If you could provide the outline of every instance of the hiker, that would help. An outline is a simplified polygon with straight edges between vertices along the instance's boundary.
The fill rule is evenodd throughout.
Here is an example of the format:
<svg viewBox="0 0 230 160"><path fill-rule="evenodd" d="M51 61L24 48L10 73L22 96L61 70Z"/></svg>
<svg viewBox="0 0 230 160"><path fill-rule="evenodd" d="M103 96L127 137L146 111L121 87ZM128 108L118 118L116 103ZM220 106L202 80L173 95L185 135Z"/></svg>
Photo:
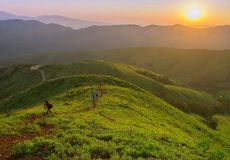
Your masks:
<svg viewBox="0 0 230 160"><path fill-rule="evenodd" d="M103 93L102 87L102 84L100 84L98 90L99 88L100 94L101 97Z"/></svg>
<svg viewBox="0 0 230 160"><path fill-rule="evenodd" d="M53 108L53 107L52 103L51 105L47 100L44 105L44 108L47 109L46 114L51 113L53 112L51 112L51 108Z"/></svg>
<svg viewBox="0 0 230 160"><path fill-rule="evenodd" d="M96 106L96 93L94 92L92 92L92 107L95 108Z"/></svg>
<svg viewBox="0 0 230 160"><path fill-rule="evenodd" d="M98 98L101 94L99 90L100 89L96 89L96 93L95 91L96 95L96 98Z"/></svg>

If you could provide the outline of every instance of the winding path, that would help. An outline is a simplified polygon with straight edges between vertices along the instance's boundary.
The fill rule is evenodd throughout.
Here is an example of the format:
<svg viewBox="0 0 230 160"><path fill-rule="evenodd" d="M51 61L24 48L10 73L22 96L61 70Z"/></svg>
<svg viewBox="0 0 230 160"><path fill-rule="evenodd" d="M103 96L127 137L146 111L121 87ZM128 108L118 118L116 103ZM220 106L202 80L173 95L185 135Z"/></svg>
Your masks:
<svg viewBox="0 0 230 160"><path fill-rule="evenodd" d="M45 82L46 81L46 77L45 72L41 69L39 69L43 66L41 65L35 65L30 68L32 72L33 71L39 71L42 77L42 81Z"/></svg>

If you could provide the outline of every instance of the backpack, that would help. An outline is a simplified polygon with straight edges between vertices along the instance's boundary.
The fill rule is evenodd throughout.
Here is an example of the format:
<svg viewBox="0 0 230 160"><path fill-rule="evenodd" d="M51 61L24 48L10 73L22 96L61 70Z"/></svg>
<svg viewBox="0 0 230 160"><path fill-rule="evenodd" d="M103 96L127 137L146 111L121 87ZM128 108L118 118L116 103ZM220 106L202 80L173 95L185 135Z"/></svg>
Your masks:
<svg viewBox="0 0 230 160"><path fill-rule="evenodd" d="M48 110L49 109L53 108L53 105L48 103L47 106Z"/></svg>

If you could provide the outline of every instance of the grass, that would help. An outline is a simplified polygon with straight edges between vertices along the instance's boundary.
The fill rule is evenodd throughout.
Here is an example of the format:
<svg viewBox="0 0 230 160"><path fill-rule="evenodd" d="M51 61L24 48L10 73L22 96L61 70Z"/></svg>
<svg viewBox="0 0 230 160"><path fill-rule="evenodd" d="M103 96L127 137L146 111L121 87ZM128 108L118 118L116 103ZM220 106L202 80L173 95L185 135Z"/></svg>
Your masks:
<svg viewBox="0 0 230 160"><path fill-rule="evenodd" d="M230 117L227 115L217 115L213 117L218 121L218 130L225 134L226 136L230 135L230 126L229 128L230 124ZM230 142L230 139L229 140Z"/></svg>
<svg viewBox="0 0 230 160"><path fill-rule="evenodd" d="M51 135L47 135L23 142L14 146L11 154L15 157L29 158L38 157L49 159L149 159L216 159L229 159L230 147L229 135L211 129L199 121L195 118L184 113L158 98L147 92L129 83L115 78L98 75L82 75L62 78L50 81L44 84L39 85L15 96L12 100L10 104L7 103L1 107L8 105L11 107L16 106L21 102L25 107L12 111L9 115L1 113L0 121L1 119L0 128L7 128L3 134L13 130L15 134L24 134L22 129L27 118L32 115L39 115L43 113L42 103L40 102L43 89L47 87L46 94L49 98L50 102L54 104L53 113L45 117L45 119L38 119L27 127L33 130L37 130L35 126L40 126L39 124L46 123L55 125L55 132ZM106 93L98 99L96 108L91 110L91 101L90 96L92 91L98 87L98 83L103 83ZM21 97L31 95L23 103Z"/></svg>
<svg viewBox="0 0 230 160"><path fill-rule="evenodd" d="M230 59L230 50L213 50L191 49L175 49L171 48L149 47L141 47L139 48L126 48L107 50L99 52L95 56L96 58L104 60L111 61L117 63L124 63L136 66L145 68L154 72L162 74L172 78L180 82L191 86L197 88L211 92L217 92L223 90L230 89L229 76L229 71L230 65L228 59Z"/></svg>
<svg viewBox="0 0 230 160"><path fill-rule="evenodd" d="M220 105L218 101L213 98L212 96L207 93L191 89L184 86L164 76L153 73L153 72L130 66L119 64L114 64L105 62L97 61L84 61L82 62L69 64L47 65L42 67L48 79L63 77L72 75L87 74L101 74L115 77L124 80L142 88L159 97L171 104L177 107L186 112L193 112L204 115L211 114L216 107ZM28 65L24 66L20 66L12 67L15 71L11 73L9 68L5 68L1 76L3 81L0 85L0 88L4 88L4 92L0 92L0 97L6 98L10 97L16 93L14 92L19 92L29 88L34 85L38 83L41 79L38 72L31 72ZM5 86L11 86L8 88ZM45 96L45 93L41 94ZM6 76L8 73L8 77Z"/></svg>
<svg viewBox="0 0 230 160"><path fill-rule="evenodd" d="M140 67L150 70L154 72L168 76L175 80L187 85L213 93L214 92L218 92L221 90L230 90L230 85L229 80L230 78L229 73L230 63L229 65L230 54L230 50L215 50L193 49L177 49L173 48L151 47L140 47L138 48L127 48L113 49L101 51L93 52L86 52L78 51L53 53L35 56L27 56L20 58L16 58L12 60L7 60L7 65L12 64L24 64L33 63L37 64L66 63L74 62L77 60L84 60L95 59L109 61L116 63L123 63Z"/></svg>
<svg viewBox="0 0 230 160"><path fill-rule="evenodd" d="M32 86L41 82L41 77L39 73L40 72L31 72L30 67L32 65L19 65L17 66L12 66L5 68L1 68L0 71L0 82L1 80L0 89L0 100L2 100L18 92L22 91L31 87Z"/></svg>
<svg viewBox="0 0 230 160"><path fill-rule="evenodd" d="M227 114L228 113L230 112L230 91L227 90L219 92L219 94L217 96L219 101L223 104L224 108L224 110Z"/></svg>
<svg viewBox="0 0 230 160"><path fill-rule="evenodd" d="M133 85L118 79L101 75L91 75L87 74L89 75L76 76L62 77L57 79L51 80L46 83L41 83L36 86L24 91L19 93L8 99L7 99L1 103L0 104L0 111L3 112L7 112L16 109L21 109L33 105L42 101L43 102L50 98L67 90L83 85L89 85L97 83L98 84L102 83L105 84L109 83L110 84L114 84L124 86L133 86L133 88L139 89Z"/></svg>

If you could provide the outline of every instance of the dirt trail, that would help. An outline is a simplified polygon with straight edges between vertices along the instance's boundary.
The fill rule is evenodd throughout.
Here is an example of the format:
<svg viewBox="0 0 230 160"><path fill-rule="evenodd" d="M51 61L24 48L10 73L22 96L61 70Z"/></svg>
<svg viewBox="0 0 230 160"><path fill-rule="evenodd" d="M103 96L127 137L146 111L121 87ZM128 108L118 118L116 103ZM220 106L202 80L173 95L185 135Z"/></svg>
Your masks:
<svg viewBox="0 0 230 160"><path fill-rule="evenodd" d="M42 77L42 81L45 82L46 81L46 77L45 72L41 69L39 69L43 66L41 65L34 65L36 66L32 66L30 69L33 71L39 71Z"/></svg>
<svg viewBox="0 0 230 160"><path fill-rule="evenodd" d="M50 134L54 131L55 127L54 125L50 124L44 124L39 126L41 127L41 132L27 133L23 133L20 135L0 135L0 160L8 160L17 159L15 158L10 157L11 153L11 149L13 145L20 143L26 140L30 140L36 137L44 136ZM34 123L36 120L45 118L45 116L43 115L33 115L26 119L25 123L26 125Z"/></svg>

